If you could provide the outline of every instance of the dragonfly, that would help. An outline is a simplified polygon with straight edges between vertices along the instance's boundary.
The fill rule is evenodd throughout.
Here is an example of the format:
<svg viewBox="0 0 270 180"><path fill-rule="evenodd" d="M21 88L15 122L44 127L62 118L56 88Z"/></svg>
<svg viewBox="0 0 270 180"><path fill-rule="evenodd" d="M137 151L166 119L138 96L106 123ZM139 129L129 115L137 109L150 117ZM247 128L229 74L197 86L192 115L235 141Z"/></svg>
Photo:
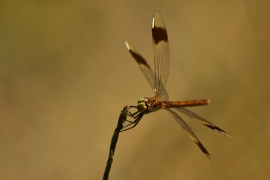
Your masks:
<svg viewBox="0 0 270 180"><path fill-rule="evenodd" d="M150 98L146 97L140 98L137 106L133 106L133 108L137 108L137 111L131 115L134 119L134 121L130 121L130 123L124 127L123 127L121 131L124 131L135 127L140 121L144 115L163 109L173 116L173 117L191 139L193 141L194 141L204 154L213 162L216 167L218 167L217 163L212 158L209 153L197 137L189 126L177 113L179 112L195 120L209 128L230 138L235 138L223 130L191 111L185 108L191 106L197 106L210 104L210 100L206 99L195 100L181 101L169 101L169 97L167 92L165 88L167 81L169 72L170 62L169 47L167 31L162 17L159 11L155 11L153 15L152 22L152 37L154 53L154 72L151 68L143 56L139 53L128 39L124 37L124 42L128 50L138 65L144 76L147 81L154 92L154 96Z"/></svg>

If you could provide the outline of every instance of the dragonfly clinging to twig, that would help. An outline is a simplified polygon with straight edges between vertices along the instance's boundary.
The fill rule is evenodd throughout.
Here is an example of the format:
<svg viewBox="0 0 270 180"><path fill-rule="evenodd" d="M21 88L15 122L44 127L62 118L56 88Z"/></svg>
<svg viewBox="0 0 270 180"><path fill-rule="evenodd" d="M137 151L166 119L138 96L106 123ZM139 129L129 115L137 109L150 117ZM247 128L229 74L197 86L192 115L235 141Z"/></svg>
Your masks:
<svg viewBox="0 0 270 180"><path fill-rule="evenodd" d="M220 128L216 126L189 110L184 107L191 106L207 105L211 102L207 99L196 100L182 101L169 101L168 94L165 88L166 83L168 78L170 62L169 51L168 37L164 22L160 13L156 11L153 16L152 23L152 36L154 51L154 72L151 68L145 59L140 54L130 42L127 38L123 39L128 50L137 63L144 76L151 87L155 93L154 97L149 98L145 97L139 99L136 107L138 111L132 115L135 120L124 127L123 127L121 131L124 131L135 127L140 121L144 115L163 109L169 112L193 141L194 141L206 156L218 167L218 166L212 158L206 149L193 132L186 122L176 113L177 111L191 118L196 120L200 123L228 137L234 138Z"/></svg>

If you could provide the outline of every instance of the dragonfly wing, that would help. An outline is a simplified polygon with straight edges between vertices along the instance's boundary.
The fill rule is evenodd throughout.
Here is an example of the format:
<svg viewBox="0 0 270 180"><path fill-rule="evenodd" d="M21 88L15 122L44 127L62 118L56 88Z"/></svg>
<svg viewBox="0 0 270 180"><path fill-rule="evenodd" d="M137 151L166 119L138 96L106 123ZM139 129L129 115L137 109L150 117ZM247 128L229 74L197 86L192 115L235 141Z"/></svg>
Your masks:
<svg viewBox="0 0 270 180"><path fill-rule="evenodd" d="M157 78L155 80L155 86L156 84L158 94L162 97L163 100L168 100L168 95L165 88L167 81L169 72L170 62L169 50L168 37L165 25L161 15L158 11L155 11L153 16L152 25L152 35L154 52L154 56L155 74Z"/></svg>
<svg viewBox="0 0 270 180"><path fill-rule="evenodd" d="M174 118L187 134L197 145L206 156L218 167L218 166L212 158L209 153L203 145L199 140L191 129L185 121L176 113L170 109L166 109Z"/></svg>
<svg viewBox="0 0 270 180"><path fill-rule="evenodd" d="M133 57L137 63L144 76L153 90L155 94L157 93L156 88L154 81L156 79L153 71L147 62L140 54L131 43L127 38L124 38L124 41L127 48L130 53Z"/></svg>
<svg viewBox="0 0 270 180"><path fill-rule="evenodd" d="M201 117L189 110L182 107L175 107L174 109L193 119L195 119L200 123L206 126L211 129L224 135L231 138L235 138L234 137L230 135L220 128L214 125L208 121Z"/></svg>

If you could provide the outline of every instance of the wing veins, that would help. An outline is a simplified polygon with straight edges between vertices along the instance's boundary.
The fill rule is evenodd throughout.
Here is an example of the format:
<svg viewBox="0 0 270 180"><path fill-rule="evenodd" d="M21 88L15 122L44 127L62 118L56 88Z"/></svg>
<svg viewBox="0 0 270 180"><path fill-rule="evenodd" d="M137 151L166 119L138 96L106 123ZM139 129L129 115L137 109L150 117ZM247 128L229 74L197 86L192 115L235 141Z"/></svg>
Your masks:
<svg viewBox="0 0 270 180"><path fill-rule="evenodd" d="M207 150L196 136L189 126L178 114L173 111L169 109L166 109L174 118L182 128L187 134L196 144L207 157L212 161L215 166L219 168L218 166L211 156Z"/></svg>
<svg viewBox="0 0 270 180"><path fill-rule="evenodd" d="M169 54L169 50L168 37L166 29L165 24L160 13L156 11L153 16L152 29L152 36L154 52L154 66L156 78L154 82L157 88L158 93L162 98L162 99L166 100L168 99L168 95L165 88L167 82L169 70L170 59Z"/></svg>
<svg viewBox="0 0 270 180"><path fill-rule="evenodd" d="M182 107L175 107L174 109L191 118L196 120L200 123L213 130L226 136L234 139L235 138L220 128L211 123L198 115L187 109Z"/></svg>

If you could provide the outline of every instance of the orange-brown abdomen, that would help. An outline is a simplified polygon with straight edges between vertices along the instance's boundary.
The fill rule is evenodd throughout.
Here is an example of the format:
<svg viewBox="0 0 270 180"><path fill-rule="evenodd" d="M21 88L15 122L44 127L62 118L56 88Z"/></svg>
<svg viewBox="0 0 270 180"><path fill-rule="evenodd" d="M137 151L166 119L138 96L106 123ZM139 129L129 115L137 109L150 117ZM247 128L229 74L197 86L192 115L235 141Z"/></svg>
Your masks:
<svg viewBox="0 0 270 180"><path fill-rule="evenodd" d="M163 101L163 108L167 108L180 107L195 106L206 105L210 104L210 100L206 99L201 99L203 100L197 100L181 101Z"/></svg>

